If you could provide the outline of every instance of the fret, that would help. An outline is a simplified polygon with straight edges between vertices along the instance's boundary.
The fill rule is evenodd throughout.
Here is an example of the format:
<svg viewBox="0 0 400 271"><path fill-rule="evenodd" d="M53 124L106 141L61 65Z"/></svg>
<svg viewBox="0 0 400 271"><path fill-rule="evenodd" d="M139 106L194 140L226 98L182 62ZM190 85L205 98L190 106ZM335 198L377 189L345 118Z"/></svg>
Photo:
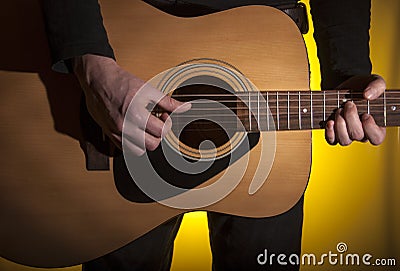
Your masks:
<svg viewBox="0 0 400 271"><path fill-rule="evenodd" d="M253 104L258 107L257 108L256 112L253 112L258 115L257 119L254 124L258 130L263 131L268 131L269 115L268 105L267 100L267 93L265 92L261 92L257 91L257 99Z"/></svg>
<svg viewBox="0 0 400 271"><path fill-rule="evenodd" d="M261 124L260 115L260 93L261 92L257 91L257 121L259 128Z"/></svg>
<svg viewBox="0 0 400 271"><path fill-rule="evenodd" d="M394 93L388 92L387 92L385 98L384 96L383 102L387 102L385 103L386 113L386 124L384 123L385 126L400 126L400 100Z"/></svg>
<svg viewBox="0 0 400 271"><path fill-rule="evenodd" d="M277 92L277 100L276 104L277 110L277 115L278 129L281 130L288 130L292 129L291 124L291 120L292 122L290 112L291 112L290 107L293 106L291 103L290 93L286 91L285 92L281 91L282 92Z"/></svg>
<svg viewBox="0 0 400 271"><path fill-rule="evenodd" d="M355 102L355 98L357 100L361 99L362 95L361 91L360 94L353 95L353 93L346 90L344 91L340 91L339 89L338 94L338 101L339 107L344 107L345 103L350 102ZM367 112L367 107L366 103L362 103L365 107L364 112Z"/></svg>
<svg viewBox="0 0 400 271"><path fill-rule="evenodd" d="M298 93L298 111L299 127L300 131L302 129L301 120L302 122L301 115L301 94L299 90Z"/></svg>
<svg viewBox="0 0 400 271"><path fill-rule="evenodd" d="M256 92L251 92L251 100L250 98L251 104L251 109L252 107L251 114L251 131L256 131L265 130L265 127L261 127L266 125L265 116L260 115L260 112L265 105L265 104L260 102L260 92L258 91Z"/></svg>
<svg viewBox="0 0 400 271"><path fill-rule="evenodd" d="M270 93L266 92L266 98L267 108L266 112L267 118L267 130L270 131L270 115L271 113L269 103L269 94Z"/></svg>
<svg viewBox="0 0 400 271"><path fill-rule="evenodd" d="M254 131L266 131L267 129L267 120L266 122L267 115L263 114L263 110L268 106L261 100L260 95L264 95L258 91L257 92L257 93L253 92L252 98L252 102L253 106L252 105L253 110L252 114L253 128ZM256 97L254 97L255 95L256 93Z"/></svg>
<svg viewBox="0 0 400 271"><path fill-rule="evenodd" d="M385 90L383 96L384 100L384 104L383 106L384 114L384 126L387 126L387 118L386 103L386 92Z"/></svg>
<svg viewBox="0 0 400 271"><path fill-rule="evenodd" d="M287 96L288 102L287 100L288 112L288 129L291 130L296 130L301 129L300 124L300 118L299 111L300 113L299 100L299 92L293 92L295 91L291 92L288 92Z"/></svg>
<svg viewBox="0 0 400 271"><path fill-rule="evenodd" d="M326 116L324 120L325 121L327 121L330 117L330 116L334 114L334 113L338 107L338 99L337 92L329 91L324 91L325 97L325 112Z"/></svg>
<svg viewBox="0 0 400 271"><path fill-rule="evenodd" d="M358 111L360 115L366 113L367 113L374 117L375 120L378 125L383 125L384 123L384 111L383 113L382 108L384 105L384 99L380 98L377 99L373 101L367 101L361 98L359 98L354 101L357 107Z"/></svg>
<svg viewBox="0 0 400 271"><path fill-rule="evenodd" d="M247 131L251 131L249 118L250 110L249 111L250 106L245 97L241 96L240 98L236 100L236 113L239 117L237 119L237 126L239 131L243 131L241 130L244 129ZM230 98L224 98L227 100ZM242 95L245 93L241 93ZM244 94L247 95L247 94L248 93Z"/></svg>
<svg viewBox="0 0 400 271"><path fill-rule="evenodd" d="M337 90L337 108L341 107L340 106L340 101L339 103L340 97L340 92L341 91Z"/></svg>
<svg viewBox="0 0 400 271"><path fill-rule="evenodd" d="M312 128L321 128L325 127L325 122L324 124L326 114L325 109L326 104L325 95L326 97L325 92L321 91L315 91L311 92L311 101L312 115L311 122L312 120L311 127Z"/></svg>
<svg viewBox="0 0 400 271"><path fill-rule="evenodd" d="M289 131L290 129L290 95L288 90L287 95L287 123L288 123L287 125Z"/></svg>
<svg viewBox="0 0 400 271"><path fill-rule="evenodd" d="M252 111L250 95L251 92L248 92L248 107L249 107L248 112L249 128L251 132L252 130Z"/></svg>
<svg viewBox="0 0 400 271"><path fill-rule="evenodd" d="M278 114L278 109L277 104L278 100L277 97L278 93L274 91L275 92L267 92L267 103L269 108L269 112L267 120L268 121L267 125L268 127L268 131L278 130L279 129L278 126L279 125L278 120L279 119Z"/></svg>
<svg viewBox="0 0 400 271"><path fill-rule="evenodd" d="M276 95L276 120L277 130L280 130L280 118L279 113L280 115L279 110L279 93L277 90Z"/></svg>
<svg viewBox="0 0 400 271"><path fill-rule="evenodd" d="M326 92L324 91L322 91L323 95L323 120L325 123L326 119Z"/></svg>
<svg viewBox="0 0 400 271"><path fill-rule="evenodd" d="M311 129L315 128L314 127L313 122L313 94L311 91L310 96L310 106L311 110L310 114L311 122Z"/></svg>
<svg viewBox="0 0 400 271"><path fill-rule="evenodd" d="M301 122L302 129L311 129L311 92L302 92L301 95L301 107L300 112L301 110L301 114L302 124Z"/></svg>
<svg viewBox="0 0 400 271"><path fill-rule="evenodd" d="M256 92L243 92L239 94L238 93L239 97L236 101L236 107L234 110L238 116L238 127L241 131L242 127L247 131L254 132L261 130L266 130L265 123L265 119L260 113L261 107L260 109L259 95L259 91ZM223 99L227 100L230 98L225 97ZM265 126L260 128L259 125ZM254 96L257 95L257 98Z"/></svg>

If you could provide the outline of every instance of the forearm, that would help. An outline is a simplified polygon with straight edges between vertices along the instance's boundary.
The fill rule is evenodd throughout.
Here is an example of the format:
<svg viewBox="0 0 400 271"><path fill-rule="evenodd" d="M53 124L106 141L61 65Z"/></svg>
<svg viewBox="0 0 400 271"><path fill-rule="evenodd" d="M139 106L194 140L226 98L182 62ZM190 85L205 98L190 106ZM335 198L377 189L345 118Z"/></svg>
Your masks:
<svg viewBox="0 0 400 271"><path fill-rule="evenodd" d="M371 73L371 63L369 57L369 38L370 16L370 7L371 5L369 0L311 0L310 3L314 26L314 37L317 44L319 61L321 66L322 84L322 89L329 89L334 88L353 75L365 75Z"/></svg>
<svg viewBox="0 0 400 271"><path fill-rule="evenodd" d="M89 53L114 58L114 54L108 40L106 31L104 27L99 5L97 0L43 0L43 9L45 20L47 34L51 53L54 70L62 72L69 72L65 60L84 55Z"/></svg>

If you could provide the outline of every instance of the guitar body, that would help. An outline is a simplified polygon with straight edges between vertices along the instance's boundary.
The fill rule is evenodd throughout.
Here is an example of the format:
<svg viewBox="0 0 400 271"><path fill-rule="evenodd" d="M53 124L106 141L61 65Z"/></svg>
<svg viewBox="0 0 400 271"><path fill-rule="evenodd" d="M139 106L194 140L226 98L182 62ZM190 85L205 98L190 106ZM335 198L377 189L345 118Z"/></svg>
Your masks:
<svg viewBox="0 0 400 271"><path fill-rule="evenodd" d="M1 71L0 76L1 87L8 91L2 91L0 101L2 137L0 200L2 222L0 228L1 240L0 255L10 260L27 265L46 267L68 266L84 262L106 254L134 240L160 224L177 215L192 210L205 210L252 217L265 217L280 214L291 208L301 197L307 184L311 163L311 131L276 132L276 150L273 159L263 156L270 151L267 132L260 132L258 140L249 151L226 168L222 169L199 186L204 187L228 176L243 174L238 186L223 199L203 208L172 208L157 202L136 202L121 194L116 185L112 171L87 171L83 154L77 140L82 138L79 126L80 89L72 76L62 76L46 70L49 56L45 54L44 65L38 69L25 73L13 71ZM164 13L140 1L123 0L119 1L103 0L101 4L105 25L119 64L124 68L140 78L147 80L164 71L191 60L206 59L226 63L238 70L260 90L309 90L309 71L305 46L300 33L292 20L281 12L272 8L257 6L244 7L195 18L179 18ZM263 163L271 164L271 169L264 184L253 193L249 193L249 188L253 180L265 175ZM43 24L39 33L43 36Z"/></svg>

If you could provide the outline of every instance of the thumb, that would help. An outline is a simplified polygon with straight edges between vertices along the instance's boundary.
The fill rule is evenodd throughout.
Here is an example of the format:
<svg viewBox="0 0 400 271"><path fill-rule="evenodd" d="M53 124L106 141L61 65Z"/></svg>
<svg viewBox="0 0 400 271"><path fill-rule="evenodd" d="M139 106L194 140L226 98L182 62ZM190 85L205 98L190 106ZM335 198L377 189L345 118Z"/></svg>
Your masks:
<svg viewBox="0 0 400 271"><path fill-rule="evenodd" d="M189 102L181 102L169 96L165 95L159 100L158 105L159 106L169 112L183 113L184 112L188 111L191 107L191 103Z"/></svg>
<svg viewBox="0 0 400 271"><path fill-rule="evenodd" d="M384 92L386 88L386 84L384 79L381 76L377 75L371 75L371 79L372 77L373 79L367 86L364 91L364 97L369 100L372 100L378 98Z"/></svg>
<svg viewBox="0 0 400 271"><path fill-rule="evenodd" d="M150 85L146 84L142 86L141 91L146 96L154 103L160 107L168 112L173 112L182 113L189 110L191 107L191 103L189 102L181 102L169 96L164 94L164 93L153 87Z"/></svg>

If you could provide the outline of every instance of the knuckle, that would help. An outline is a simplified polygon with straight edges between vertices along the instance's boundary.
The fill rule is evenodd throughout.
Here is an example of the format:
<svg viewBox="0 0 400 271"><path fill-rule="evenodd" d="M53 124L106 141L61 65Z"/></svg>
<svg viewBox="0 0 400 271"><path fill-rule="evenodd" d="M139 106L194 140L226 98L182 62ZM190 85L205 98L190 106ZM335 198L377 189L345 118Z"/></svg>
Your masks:
<svg viewBox="0 0 400 271"><path fill-rule="evenodd" d="M342 118L338 118L335 122L335 129L336 131L347 130L347 126L346 121Z"/></svg>
<svg viewBox="0 0 400 271"><path fill-rule="evenodd" d="M149 140L146 144L146 148L151 151L154 151L158 146L160 142L160 140L158 139L154 139L156 140Z"/></svg>
<svg viewBox="0 0 400 271"><path fill-rule="evenodd" d="M157 125L155 129L155 135L157 136L161 136L163 132L163 126L159 125Z"/></svg>
<svg viewBox="0 0 400 271"><path fill-rule="evenodd" d="M168 100L169 106L171 110L171 112L176 109L177 105L177 104L173 98L170 98L168 95Z"/></svg>
<svg viewBox="0 0 400 271"><path fill-rule="evenodd" d="M141 114L140 113L136 111L136 113L135 111L132 115L132 118L137 122L142 122L143 118Z"/></svg>
<svg viewBox="0 0 400 271"><path fill-rule="evenodd" d="M155 118L148 122L148 124L150 129L149 129L155 136L160 137L162 134L164 128L164 123L158 119Z"/></svg>
<svg viewBox="0 0 400 271"><path fill-rule="evenodd" d="M337 143L336 141L334 132L332 128L327 127L325 130L325 138L327 142L331 145L336 145Z"/></svg>
<svg viewBox="0 0 400 271"><path fill-rule="evenodd" d="M382 144L385 138L386 133L385 133L385 130L383 130L384 132L383 132L379 134L375 137L374 138L370 138L370 140L371 144L375 145L379 145Z"/></svg>
<svg viewBox="0 0 400 271"><path fill-rule="evenodd" d="M361 140L364 138L364 134L363 130L357 130L359 129L355 130L349 132L349 136L351 139L360 141Z"/></svg>
<svg viewBox="0 0 400 271"><path fill-rule="evenodd" d="M375 123L374 119L370 116L368 116L364 114L362 117L362 122L364 126L368 126L375 125Z"/></svg>
<svg viewBox="0 0 400 271"><path fill-rule="evenodd" d="M347 101L345 104L344 108L346 112L347 111L352 112L357 111L357 107L356 106L352 101Z"/></svg>
<svg viewBox="0 0 400 271"><path fill-rule="evenodd" d="M343 112L344 118L350 120L355 119L359 119L358 112L356 105L352 102L347 102L345 105L344 111Z"/></svg>
<svg viewBox="0 0 400 271"><path fill-rule="evenodd" d="M334 137L328 137L327 135L326 139L327 143L331 145L335 145L338 143L336 142Z"/></svg>
<svg viewBox="0 0 400 271"><path fill-rule="evenodd" d="M351 140L345 139L341 139L343 140L339 140L339 144L342 146L348 146L353 142Z"/></svg>

